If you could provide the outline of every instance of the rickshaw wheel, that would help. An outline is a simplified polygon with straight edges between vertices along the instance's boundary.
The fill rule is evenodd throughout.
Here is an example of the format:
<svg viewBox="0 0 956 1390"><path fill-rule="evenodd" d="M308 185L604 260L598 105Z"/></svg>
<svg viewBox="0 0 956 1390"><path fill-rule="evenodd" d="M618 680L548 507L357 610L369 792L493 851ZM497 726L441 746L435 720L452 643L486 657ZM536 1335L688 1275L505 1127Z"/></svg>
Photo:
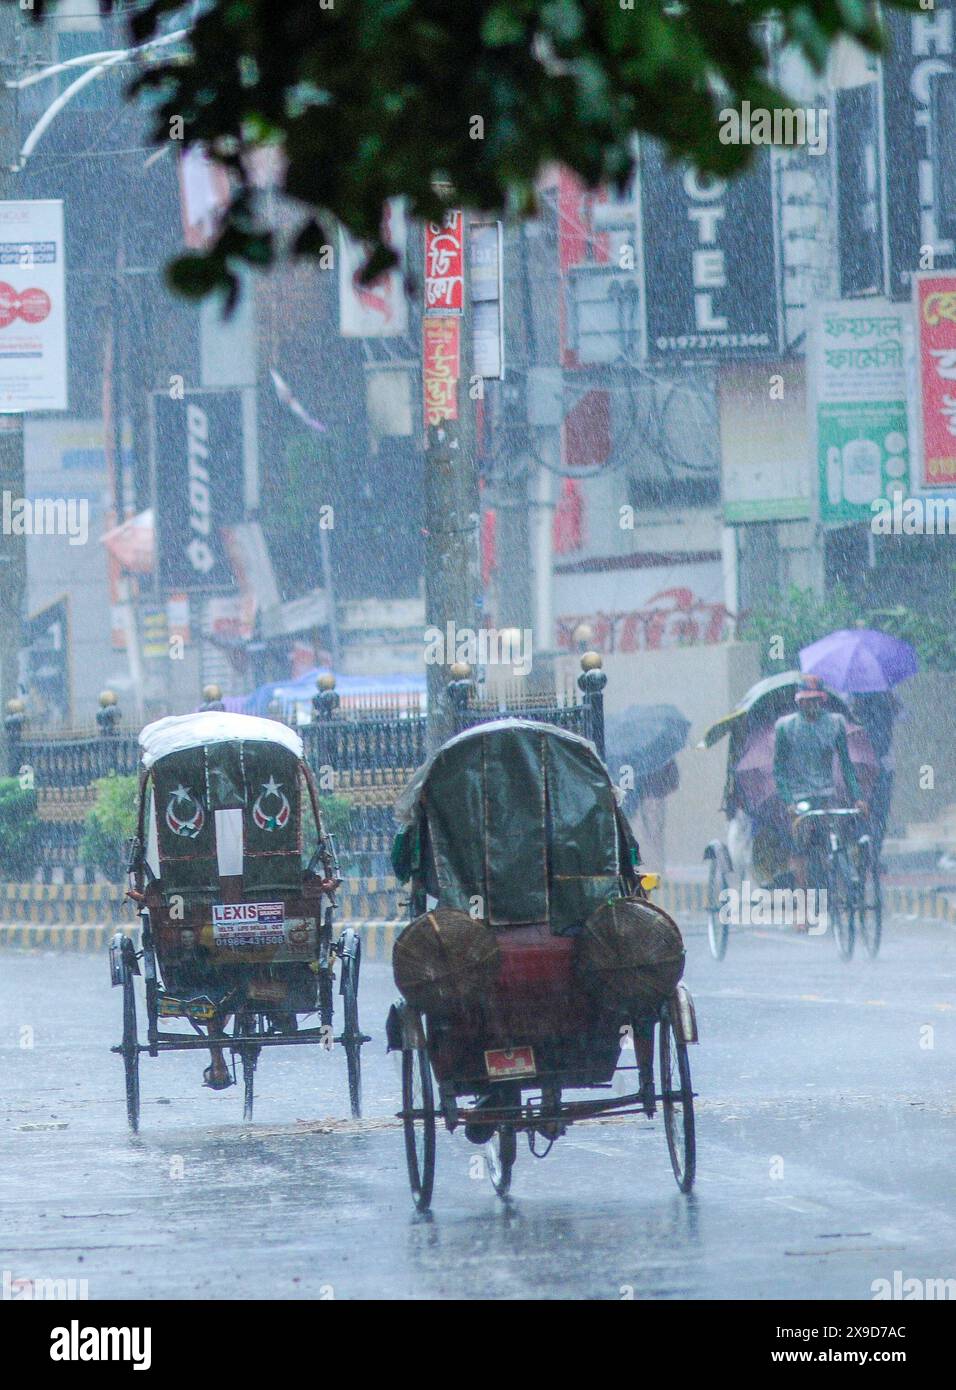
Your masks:
<svg viewBox="0 0 956 1390"><path fill-rule="evenodd" d="M430 1064L426 1048L405 1048L402 1053L402 1100L404 1137L410 1186L416 1209L424 1213L430 1206L434 1183L436 1132L434 1098Z"/></svg>
<svg viewBox="0 0 956 1390"><path fill-rule="evenodd" d="M356 941L354 954L344 953L342 959L341 993L343 998L343 1026L342 1041L346 1053L351 1114L353 1118L360 1118L362 1111L361 1076L361 1049L363 1038L359 1025L358 1004L358 984L360 964L360 943Z"/></svg>
<svg viewBox="0 0 956 1390"><path fill-rule="evenodd" d="M693 1095L687 1047L678 1037L666 1003L661 1010L659 1025L659 1046L660 1084L664 1124L671 1164L680 1192L689 1193L693 1186L696 1169L696 1143ZM675 1088L674 1065L675 1059L679 1086Z"/></svg>
<svg viewBox="0 0 956 1390"><path fill-rule="evenodd" d="M123 1030L122 1053L124 1063L127 1117L131 1133L138 1133L140 1109L139 1061L134 976L124 960L123 977Z"/></svg>
<svg viewBox="0 0 956 1390"><path fill-rule="evenodd" d="M496 1194L504 1199L510 1191L512 1173L517 1153L517 1137L513 1126L506 1125L497 1127L494 1137L486 1146L486 1161L491 1182Z"/></svg>
<svg viewBox="0 0 956 1390"><path fill-rule="evenodd" d="M859 929L866 951L871 959L875 959L880 951L882 928L882 896L879 867L872 845L863 844L860 848L858 872L859 876Z"/></svg>
<svg viewBox="0 0 956 1390"><path fill-rule="evenodd" d="M709 859L707 908L708 940L711 953L716 961L724 960L728 944L729 926L727 922L721 920L720 909L728 886L726 873L715 857Z"/></svg>

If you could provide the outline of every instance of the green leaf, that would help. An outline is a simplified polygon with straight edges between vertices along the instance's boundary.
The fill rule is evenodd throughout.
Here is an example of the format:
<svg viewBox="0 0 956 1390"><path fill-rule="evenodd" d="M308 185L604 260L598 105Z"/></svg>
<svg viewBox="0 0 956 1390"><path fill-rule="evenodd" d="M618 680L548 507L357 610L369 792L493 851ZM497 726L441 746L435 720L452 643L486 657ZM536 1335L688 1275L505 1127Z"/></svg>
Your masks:
<svg viewBox="0 0 956 1390"><path fill-rule="evenodd" d="M166 278L171 287L186 298L202 298L217 289L226 289L228 279L223 261L210 255L198 252L189 252L172 261L167 267Z"/></svg>
<svg viewBox="0 0 956 1390"><path fill-rule="evenodd" d="M483 42L492 48L500 47L521 42L525 35L525 27L513 14L508 4L500 4L493 7L486 16L482 26L481 35Z"/></svg>

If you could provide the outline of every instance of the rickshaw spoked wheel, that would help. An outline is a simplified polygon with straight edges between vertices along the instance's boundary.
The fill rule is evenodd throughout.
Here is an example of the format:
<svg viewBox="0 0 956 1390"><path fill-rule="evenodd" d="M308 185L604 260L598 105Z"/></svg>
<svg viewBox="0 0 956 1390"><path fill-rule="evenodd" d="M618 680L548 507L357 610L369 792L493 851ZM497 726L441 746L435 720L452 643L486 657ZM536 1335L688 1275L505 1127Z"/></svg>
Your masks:
<svg viewBox="0 0 956 1390"><path fill-rule="evenodd" d="M517 1136L513 1126L505 1125L497 1128L493 1137L486 1147L486 1161L491 1182L497 1195L502 1198L506 1197L510 1190L512 1173L517 1153Z"/></svg>
<svg viewBox="0 0 956 1390"><path fill-rule="evenodd" d="M728 885L726 871L714 856L709 859L708 872L707 906L708 940L711 953L715 960L720 961L724 959L728 945L729 924L721 918L721 906L726 900L725 896Z"/></svg>
<svg viewBox="0 0 956 1390"><path fill-rule="evenodd" d="M403 1048L402 1057L402 1101L405 1147L410 1186L416 1209L420 1212L426 1212L430 1205L434 1182L436 1139L436 1122L432 1078L427 1048Z"/></svg>
<svg viewBox="0 0 956 1390"><path fill-rule="evenodd" d="M659 1022L659 1047L660 1085L665 1131L672 1169L680 1191L688 1194L693 1186L696 1169L696 1141L693 1096L687 1046L678 1036L667 1003L662 1007Z"/></svg>
<svg viewBox="0 0 956 1390"><path fill-rule="evenodd" d="M353 1118L360 1118L362 1110L361 1075L361 1046L365 1039L360 1030L358 1008L358 992L361 944L356 935L354 942L348 942L342 956L342 971L340 991L343 998L343 1023L342 1042L346 1053L351 1113Z"/></svg>
<svg viewBox="0 0 956 1390"><path fill-rule="evenodd" d="M123 959L123 1028L122 1051L124 1066L127 1115L131 1133L138 1133L140 1109L139 1056L134 978L128 962Z"/></svg>

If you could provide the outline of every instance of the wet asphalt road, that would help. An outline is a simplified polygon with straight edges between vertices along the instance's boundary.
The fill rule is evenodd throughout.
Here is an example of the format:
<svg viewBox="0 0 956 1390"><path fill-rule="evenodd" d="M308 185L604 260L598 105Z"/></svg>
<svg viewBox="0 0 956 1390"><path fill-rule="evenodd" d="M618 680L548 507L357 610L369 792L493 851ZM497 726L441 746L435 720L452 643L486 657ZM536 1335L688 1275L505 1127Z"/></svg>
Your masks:
<svg viewBox="0 0 956 1390"><path fill-rule="evenodd" d="M638 1118L578 1126L540 1163L520 1147L511 1203L502 1205L481 1173L481 1150L440 1131L434 1211L427 1219L412 1212L405 1171L396 1058L384 1054L383 1023L393 992L387 965L365 963L360 999L363 1025L375 1038L364 1050L365 1120L349 1122L344 1057L311 1048L272 1050L260 1062L255 1123L243 1124L239 1091L214 1094L199 1087L203 1053L142 1058L142 1135L127 1134L120 1059L108 1051L120 1032L120 993L110 989L102 956L0 951L0 1269L15 1279L85 1278L89 1297L286 1298L869 1298L876 1279L956 1277L956 932L910 924L889 929L880 961L839 962L832 941L775 933L738 935L721 965L710 960L703 935L689 928L687 981L697 1001L703 1041L691 1053L698 1102L698 1183L692 1198L681 1197L672 1179L661 1122Z"/></svg>

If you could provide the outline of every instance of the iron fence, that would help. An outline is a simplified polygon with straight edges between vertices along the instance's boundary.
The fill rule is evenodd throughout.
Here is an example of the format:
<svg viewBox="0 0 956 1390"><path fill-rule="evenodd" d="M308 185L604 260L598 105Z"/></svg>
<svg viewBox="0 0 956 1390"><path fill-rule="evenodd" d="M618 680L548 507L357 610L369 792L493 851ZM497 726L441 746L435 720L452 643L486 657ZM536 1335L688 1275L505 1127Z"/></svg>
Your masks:
<svg viewBox="0 0 956 1390"><path fill-rule="evenodd" d="M376 876L388 872L390 850L395 830L393 807L400 790L427 755L427 716L420 708L341 703L328 680L313 699L314 719L300 728L306 758L322 794L346 798L348 825L339 842L343 868L352 876ZM115 701L105 703L97 716L98 734L40 735L30 730L21 702L5 716L9 773L36 789L40 829L39 872L47 883L58 873L93 881L93 870L80 861L85 819L95 800L95 782L111 775L134 775L139 769L137 733L123 725ZM481 698L470 678L452 680L448 686L457 732L501 717L516 716L555 724L591 739L604 752L603 688L607 681L596 659L583 658L577 688L548 697L528 697L515 690L493 700Z"/></svg>

